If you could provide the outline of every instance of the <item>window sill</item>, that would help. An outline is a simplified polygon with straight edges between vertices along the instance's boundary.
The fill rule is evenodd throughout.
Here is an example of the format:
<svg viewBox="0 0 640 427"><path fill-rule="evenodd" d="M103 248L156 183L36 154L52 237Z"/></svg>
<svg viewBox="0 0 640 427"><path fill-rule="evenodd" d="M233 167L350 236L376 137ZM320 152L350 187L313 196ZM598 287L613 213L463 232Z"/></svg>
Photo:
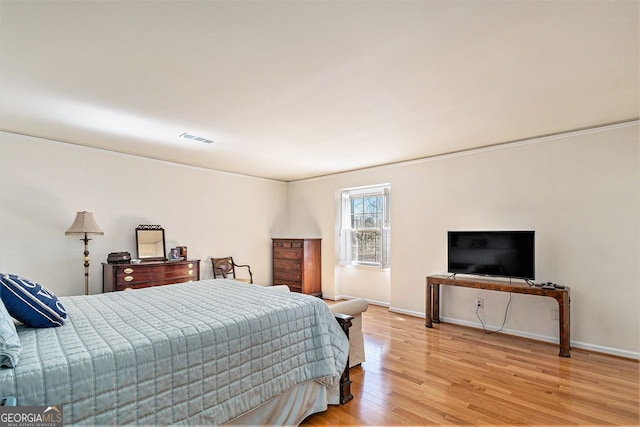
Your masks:
<svg viewBox="0 0 640 427"><path fill-rule="evenodd" d="M387 267L383 268L379 266L374 265L356 264L341 264L340 266L341 268L352 269L376 270L383 271L390 271L391 267Z"/></svg>

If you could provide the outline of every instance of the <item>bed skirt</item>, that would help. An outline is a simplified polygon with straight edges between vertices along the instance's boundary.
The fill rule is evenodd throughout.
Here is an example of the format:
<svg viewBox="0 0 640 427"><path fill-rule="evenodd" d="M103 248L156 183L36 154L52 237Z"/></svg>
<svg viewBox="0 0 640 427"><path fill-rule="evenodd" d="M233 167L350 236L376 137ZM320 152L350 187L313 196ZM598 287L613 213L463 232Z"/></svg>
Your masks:
<svg viewBox="0 0 640 427"><path fill-rule="evenodd" d="M295 387L247 413L225 424L226 425L246 426L251 425L299 425L304 419L313 414L327 410L329 404L339 404L339 391L331 389L315 381L310 381Z"/></svg>

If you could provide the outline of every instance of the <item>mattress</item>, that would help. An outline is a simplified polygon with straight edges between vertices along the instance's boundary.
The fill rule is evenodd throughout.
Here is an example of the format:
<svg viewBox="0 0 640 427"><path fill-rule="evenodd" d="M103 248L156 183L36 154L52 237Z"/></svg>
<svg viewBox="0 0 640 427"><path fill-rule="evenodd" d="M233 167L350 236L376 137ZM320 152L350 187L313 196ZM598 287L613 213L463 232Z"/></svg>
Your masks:
<svg viewBox="0 0 640 427"><path fill-rule="evenodd" d="M64 326L44 329L17 327L23 348L19 365L14 369L0 369L0 390L3 395L15 395L19 405L63 405L65 423L100 425L145 424L149 425L166 424L217 425L231 421L302 384L313 380L333 390L337 387L348 356L348 341L327 306L320 299L302 294L278 292L268 288L221 279L86 296L60 297L69 315Z"/></svg>

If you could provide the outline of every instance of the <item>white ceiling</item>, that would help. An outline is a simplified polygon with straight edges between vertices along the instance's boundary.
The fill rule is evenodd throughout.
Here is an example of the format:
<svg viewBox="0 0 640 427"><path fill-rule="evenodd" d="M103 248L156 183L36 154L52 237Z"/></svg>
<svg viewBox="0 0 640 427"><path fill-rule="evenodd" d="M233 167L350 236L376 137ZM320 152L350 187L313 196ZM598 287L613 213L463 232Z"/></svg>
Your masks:
<svg viewBox="0 0 640 427"><path fill-rule="evenodd" d="M639 117L639 1L55 1L0 1L0 130L96 147L209 168L288 181L635 119ZM216 141L208 144L177 137L185 132Z"/></svg>

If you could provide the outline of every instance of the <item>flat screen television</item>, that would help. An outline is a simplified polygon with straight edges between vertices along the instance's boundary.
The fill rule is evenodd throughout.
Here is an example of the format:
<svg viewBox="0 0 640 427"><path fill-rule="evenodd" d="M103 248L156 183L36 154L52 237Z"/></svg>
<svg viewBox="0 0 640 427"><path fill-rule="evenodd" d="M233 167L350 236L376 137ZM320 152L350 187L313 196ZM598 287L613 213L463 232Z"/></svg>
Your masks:
<svg viewBox="0 0 640 427"><path fill-rule="evenodd" d="M535 231L448 231L448 269L449 273L494 276L535 280L535 274Z"/></svg>

